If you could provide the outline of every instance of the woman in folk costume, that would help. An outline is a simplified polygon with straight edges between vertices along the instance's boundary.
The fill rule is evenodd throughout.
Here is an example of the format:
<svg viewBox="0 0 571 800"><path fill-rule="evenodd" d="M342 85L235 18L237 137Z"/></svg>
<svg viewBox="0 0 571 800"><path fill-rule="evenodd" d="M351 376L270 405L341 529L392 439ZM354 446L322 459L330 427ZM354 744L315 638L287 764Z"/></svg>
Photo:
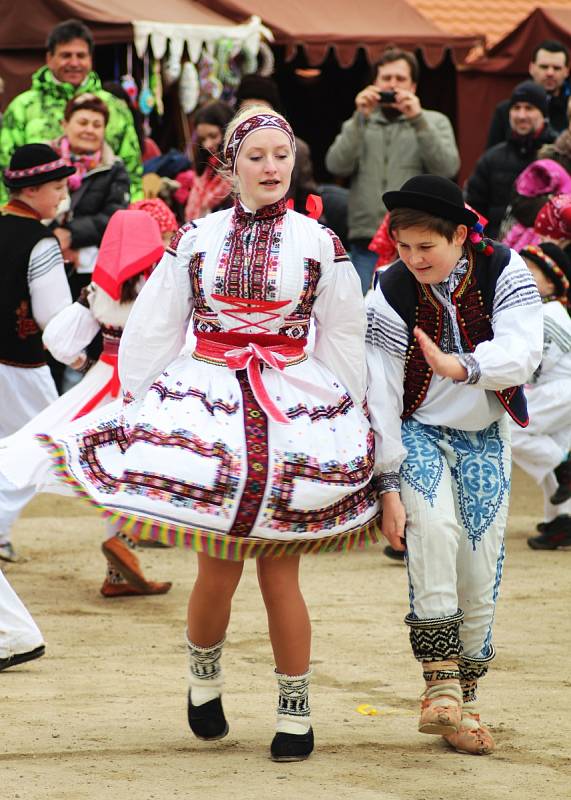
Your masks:
<svg viewBox="0 0 571 800"><path fill-rule="evenodd" d="M526 429L512 428L512 449L514 461L538 482L544 494L544 521L538 525L539 535L527 539L530 548L552 550L571 547L571 464L567 455L571 447L571 319L568 313L568 297L571 263L561 249L552 243L545 242L538 246L529 245L520 252L536 282L543 302L544 320L543 360L526 389L526 397L531 422Z"/></svg>
<svg viewBox="0 0 571 800"><path fill-rule="evenodd" d="M115 517L156 538L198 550L198 576L189 600L187 637L190 660L189 725L197 737L209 740L223 737L229 731L221 703L222 677L220 662L234 594L247 557L257 557L258 578L268 617L279 691L277 730L270 749L274 760L302 760L314 749L308 699L311 624L298 581L300 553L345 550L376 539L377 498L371 483L374 455L373 436L363 409L366 372L364 342L365 320L359 280L337 237L315 221L287 209L285 201L294 160L294 136L286 119L269 109L252 107L239 114L228 127L224 153L238 191L235 206L183 226L139 297L121 340L119 367L125 398L123 412L49 443L62 477ZM197 341L195 352L180 352L191 313ZM312 314L318 331L312 355L304 348Z"/></svg>
<svg viewBox="0 0 571 800"><path fill-rule="evenodd" d="M476 698L477 684L493 659L492 626L502 570L510 481L509 423L505 411L522 426L528 422L522 385L541 360L542 312L537 288L520 256L499 243L483 241L476 214L465 208L460 188L445 178L426 175L412 178L398 191L387 192L382 197L391 214L391 228L401 258L381 274L376 289L369 294L367 344L371 420L380 444L375 459L382 492L383 530L393 548L402 550L406 527L410 612L406 618L414 657L422 663L425 683L419 726L421 733L443 734L451 745L463 752L486 755L495 747L490 731L481 724Z"/></svg>
<svg viewBox="0 0 571 800"><path fill-rule="evenodd" d="M32 487L56 492L59 485L50 475L50 460L34 436L38 433L59 431L74 420L117 398L120 388L117 363L120 337L136 298L145 281L145 275L162 256L164 250L159 223L142 210L121 210L112 216L102 241L91 284L83 290L81 298L63 310L48 323L43 334L43 343L59 361L86 372L80 383L60 397L13 435L0 441L0 473L19 489ZM138 537L124 533L116 523L108 522L109 537L102 547L108 561L108 572L100 592L106 597L165 593L172 584L147 581L133 552ZM103 352L96 363L91 363L83 351L101 329L103 337ZM13 522L29 498L18 509L12 503ZM171 230L176 221L171 213L169 225Z"/></svg>

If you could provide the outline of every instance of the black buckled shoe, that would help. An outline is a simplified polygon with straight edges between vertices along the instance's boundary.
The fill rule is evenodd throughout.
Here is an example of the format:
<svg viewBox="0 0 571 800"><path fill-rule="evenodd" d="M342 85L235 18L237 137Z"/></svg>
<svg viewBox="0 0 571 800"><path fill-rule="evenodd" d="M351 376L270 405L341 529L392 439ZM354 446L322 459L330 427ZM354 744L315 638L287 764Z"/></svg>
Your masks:
<svg viewBox="0 0 571 800"><path fill-rule="evenodd" d="M224 714L220 697L198 706L192 704L190 690L188 696L188 722L192 731L197 738L204 740L216 740L224 738L229 733L229 727Z"/></svg>
<svg viewBox="0 0 571 800"><path fill-rule="evenodd" d="M571 515L560 515L549 522L544 524L543 530L539 536L528 538L527 542L530 548L537 550L553 550L571 548Z"/></svg>
<svg viewBox="0 0 571 800"><path fill-rule="evenodd" d="M306 760L310 755L314 748L314 737L312 728L305 734L298 735L279 732L275 734L274 738L271 744L271 757L273 761L282 762L289 762Z"/></svg>

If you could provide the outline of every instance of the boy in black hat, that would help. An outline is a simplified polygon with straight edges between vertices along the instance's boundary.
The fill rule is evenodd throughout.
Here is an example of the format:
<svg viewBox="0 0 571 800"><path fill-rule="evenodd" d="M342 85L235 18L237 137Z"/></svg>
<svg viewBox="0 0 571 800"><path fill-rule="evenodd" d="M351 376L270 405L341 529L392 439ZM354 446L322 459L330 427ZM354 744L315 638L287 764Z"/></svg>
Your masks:
<svg viewBox="0 0 571 800"><path fill-rule="evenodd" d="M4 170L4 182L10 193L9 203L0 209L0 251L2 255L2 269L0 273L0 395L3 401L0 416L0 438L12 434L57 398L57 392L46 361L41 332L49 320L71 301L61 250L57 239L40 220L55 218L60 202L67 196L67 177L76 171L45 144L32 144L21 147L14 152L8 169ZM12 561L15 557L10 540L10 528L19 511L32 496L34 491L9 492L0 483L0 558Z"/></svg>
<svg viewBox="0 0 571 800"><path fill-rule="evenodd" d="M69 166L47 145L33 144L19 148L13 154L9 168L4 171L4 182L10 193L9 203L0 209L0 251L2 255L2 269L0 273L0 396L2 400L0 415L0 438L13 433L57 397L56 388L45 360L41 330L53 316L72 301L65 273L62 254L57 239L40 221L56 217L58 206L67 193L66 178L76 170ZM7 581L0 575L0 671L42 656L45 649L39 629ZM7 561L17 560L10 538L10 527L20 510L34 494L34 490L16 490L2 479L0 485L0 558Z"/></svg>
<svg viewBox="0 0 571 800"><path fill-rule="evenodd" d="M383 509L382 530L393 548L403 550L406 539L410 610L406 618L414 657L422 663L426 685L418 730L424 733L441 734L459 751L485 755L495 748L490 731L480 723L475 687L493 658L492 627L504 556L503 537L507 516L511 464L508 415L524 427L528 420L522 385L532 374L542 355L542 309L536 286L520 256L502 245L482 238L478 216L464 206L461 190L446 178L426 175L409 179L400 190L384 193L383 200L391 213L390 227L401 258L382 273L374 291L369 294L367 342L369 377L368 402L377 445L376 466Z"/></svg>
<svg viewBox="0 0 571 800"><path fill-rule="evenodd" d="M514 428L512 432L512 448L514 461L537 481L544 493L544 521L538 526L540 535L528 538L528 544L533 549L552 550L571 547L571 462L566 458L571 445L571 321L567 309L571 263L563 251L554 244L545 242L537 246L526 246L520 253L536 282L543 302L544 322L543 360L526 389L526 396L530 417L530 425L524 429Z"/></svg>

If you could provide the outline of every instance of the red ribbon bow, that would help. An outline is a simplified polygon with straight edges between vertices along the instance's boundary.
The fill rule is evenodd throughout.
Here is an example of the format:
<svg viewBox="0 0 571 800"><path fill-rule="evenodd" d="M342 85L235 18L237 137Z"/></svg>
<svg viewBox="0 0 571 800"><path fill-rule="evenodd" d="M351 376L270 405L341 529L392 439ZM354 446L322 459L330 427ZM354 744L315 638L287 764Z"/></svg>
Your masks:
<svg viewBox="0 0 571 800"><path fill-rule="evenodd" d="M262 362L273 368L282 371L287 363L287 358L269 348L260 346L254 343L249 343L246 347L227 351L224 355L225 360L229 368L235 370L246 369L250 385L258 404L271 419L278 423L289 424L290 420L276 405L269 395L263 382L260 366Z"/></svg>

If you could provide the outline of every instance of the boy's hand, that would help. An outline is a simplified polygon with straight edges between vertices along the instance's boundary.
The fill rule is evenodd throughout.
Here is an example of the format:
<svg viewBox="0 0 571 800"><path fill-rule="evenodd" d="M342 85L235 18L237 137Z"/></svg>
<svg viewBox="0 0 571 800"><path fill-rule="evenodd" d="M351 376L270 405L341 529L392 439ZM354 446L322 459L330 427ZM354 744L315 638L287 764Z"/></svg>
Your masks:
<svg viewBox="0 0 571 800"><path fill-rule="evenodd" d="M416 326L413 332L419 343L425 359L435 374L461 382L466 380L468 376L468 372L455 355L444 353L428 336L422 329Z"/></svg>
<svg viewBox="0 0 571 800"><path fill-rule="evenodd" d="M405 538L406 512L401 500L399 492L387 492L381 495L382 511L382 533L394 549L402 552L405 548Z"/></svg>

